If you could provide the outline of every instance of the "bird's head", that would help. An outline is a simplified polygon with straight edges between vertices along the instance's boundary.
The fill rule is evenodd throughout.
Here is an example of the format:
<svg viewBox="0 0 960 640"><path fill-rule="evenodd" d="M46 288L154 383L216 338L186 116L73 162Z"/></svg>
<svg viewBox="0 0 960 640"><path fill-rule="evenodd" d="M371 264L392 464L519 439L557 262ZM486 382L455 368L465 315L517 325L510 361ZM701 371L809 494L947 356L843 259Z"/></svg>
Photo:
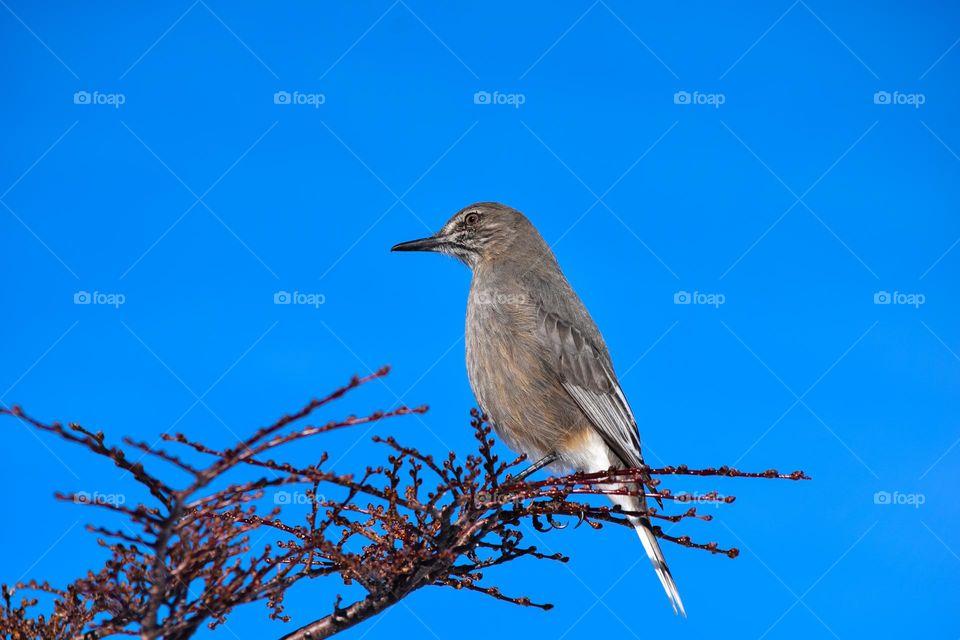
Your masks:
<svg viewBox="0 0 960 640"><path fill-rule="evenodd" d="M524 215L512 208L498 203L484 202L471 205L460 210L436 233L429 237L400 243L392 247L391 251L425 251L438 252L456 258L472 268L483 262L508 253L518 239L531 238L541 242L539 235Z"/></svg>

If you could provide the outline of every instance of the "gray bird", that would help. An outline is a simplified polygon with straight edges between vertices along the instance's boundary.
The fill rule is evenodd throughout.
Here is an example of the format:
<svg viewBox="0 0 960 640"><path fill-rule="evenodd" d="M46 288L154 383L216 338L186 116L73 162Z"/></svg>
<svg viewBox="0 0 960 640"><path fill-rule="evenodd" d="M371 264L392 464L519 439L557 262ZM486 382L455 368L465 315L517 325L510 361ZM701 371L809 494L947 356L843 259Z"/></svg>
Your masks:
<svg viewBox="0 0 960 640"><path fill-rule="evenodd" d="M430 251L452 256L469 266L473 272L466 318L466 362L470 384L478 402L499 437L512 448L537 461L527 472L547 466L557 470L573 469L586 472L644 465L637 424L614 372L608 349L595 323L561 271L553 253L537 230L523 214L500 203L484 202L461 209L433 236L394 245L391 251ZM629 516L675 611L686 614L674 581L647 516ZM647 499L613 495L608 497L624 510L644 512Z"/></svg>

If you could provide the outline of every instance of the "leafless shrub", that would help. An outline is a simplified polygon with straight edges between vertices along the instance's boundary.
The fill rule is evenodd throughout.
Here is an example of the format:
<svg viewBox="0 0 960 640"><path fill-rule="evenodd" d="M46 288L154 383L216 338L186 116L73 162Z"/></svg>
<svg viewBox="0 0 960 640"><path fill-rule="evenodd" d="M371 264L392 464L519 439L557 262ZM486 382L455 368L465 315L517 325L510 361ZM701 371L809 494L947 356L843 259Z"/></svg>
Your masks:
<svg viewBox="0 0 960 640"><path fill-rule="evenodd" d="M273 619L290 622L283 603L286 590L301 580L337 575L345 585L359 584L367 595L344 607L339 595L330 612L282 637L288 640L323 639L375 615L418 589L432 585L474 591L518 605L549 609L551 605L505 594L484 579L484 570L524 557L565 562L562 554L545 554L524 541L523 523L529 523L542 532L574 521L599 530L605 522L630 526L620 510L583 501L591 496L628 492L620 487L650 476L679 475L808 479L801 471L781 476L776 470L750 474L726 467L694 470L684 466L655 469L629 469L518 482L513 479L525 459L502 462L495 451L490 428L475 410L471 422L477 441L477 452L460 459L452 452L440 460L388 438L373 438L387 449L385 462L354 475L327 469L328 454L304 468L270 458L278 447L340 429L426 411L426 407L396 409L314 425L305 424L309 415L359 386L389 373L386 367L312 402L226 449L214 449L181 433L163 435L172 450L124 438L123 447L108 445L103 434L74 424L43 423L17 408L0 410L35 429L77 444L121 468L152 496L149 504L128 505L86 500L87 505L119 513L125 525L119 530L88 524L110 559L62 589L37 581L3 588L0 628L3 638L57 640L102 638L113 635L139 636L142 640L190 638L202 624L216 629L238 605L264 600ZM281 505L264 511L261 500L270 490L299 486L307 498L307 514L298 521L284 516ZM734 501L732 496L678 494L659 488L648 496L677 503ZM142 464L140 459L172 465L190 480L176 487ZM738 550L667 535L657 528L657 536L680 545L735 557ZM692 506L671 516L650 508L650 518L674 523L689 518L712 519ZM49 615L34 614L39 600L16 592L48 594L54 601ZM254 549L252 532L275 533L276 542ZM249 479L216 489L233 470L243 471ZM77 494L56 494L59 500L75 501ZM340 497L328 500L326 486Z"/></svg>

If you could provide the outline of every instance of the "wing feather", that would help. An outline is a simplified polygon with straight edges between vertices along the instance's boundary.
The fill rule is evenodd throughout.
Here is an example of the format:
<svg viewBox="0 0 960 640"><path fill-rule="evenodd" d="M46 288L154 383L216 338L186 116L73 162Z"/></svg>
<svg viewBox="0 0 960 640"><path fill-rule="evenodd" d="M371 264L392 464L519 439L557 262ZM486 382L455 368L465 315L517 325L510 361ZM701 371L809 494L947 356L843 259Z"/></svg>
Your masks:
<svg viewBox="0 0 960 640"><path fill-rule="evenodd" d="M561 318L558 314L547 311L541 305L538 309L537 325L559 368L562 385L586 415L607 444L627 466L643 466L638 428L636 422L605 353L582 332Z"/></svg>

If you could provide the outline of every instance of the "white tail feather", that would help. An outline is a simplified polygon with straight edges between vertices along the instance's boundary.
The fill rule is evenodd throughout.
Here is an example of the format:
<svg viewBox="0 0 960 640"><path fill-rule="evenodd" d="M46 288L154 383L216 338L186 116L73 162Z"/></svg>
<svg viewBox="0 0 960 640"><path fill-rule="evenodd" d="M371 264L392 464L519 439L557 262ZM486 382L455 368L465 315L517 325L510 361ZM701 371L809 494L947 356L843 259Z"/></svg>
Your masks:
<svg viewBox="0 0 960 640"><path fill-rule="evenodd" d="M660 581L674 609L674 613L678 612L686 618L686 613L676 585L668 568L666 561L655 536L647 524L638 519L631 518L638 535Z"/></svg>
<svg viewBox="0 0 960 640"><path fill-rule="evenodd" d="M630 515L628 518L633 525L675 612L687 617L677 588L656 537L650 528L650 524L648 519ZM603 442L598 434L593 432L591 441L584 447L582 459L577 461L577 467L581 469L603 469L622 464ZM646 509L645 499L627 495L609 494L608 498L626 512L643 513Z"/></svg>

